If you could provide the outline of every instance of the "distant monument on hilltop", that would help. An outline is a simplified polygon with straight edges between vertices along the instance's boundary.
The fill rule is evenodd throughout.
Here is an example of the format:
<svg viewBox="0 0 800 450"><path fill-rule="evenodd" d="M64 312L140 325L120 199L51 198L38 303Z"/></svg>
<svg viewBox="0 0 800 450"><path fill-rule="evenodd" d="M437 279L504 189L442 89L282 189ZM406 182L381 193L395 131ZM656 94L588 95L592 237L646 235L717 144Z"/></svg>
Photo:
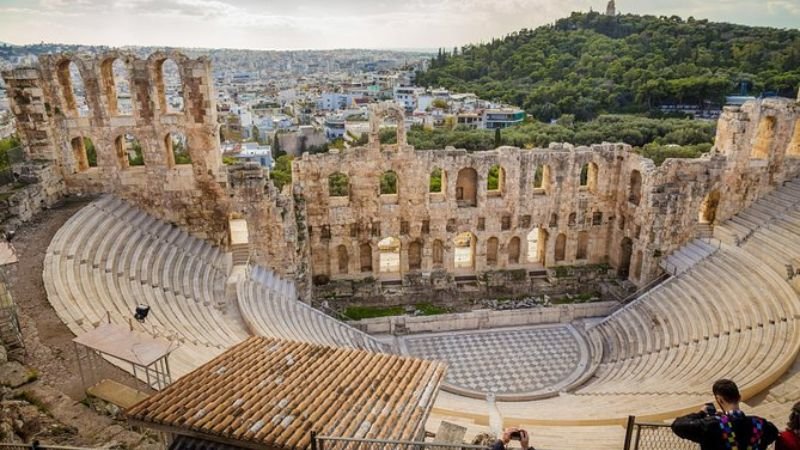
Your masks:
<svg viewBox="0 0 800 450"><path fill-rule="evenodd" d="M615 16L616 14L615 0L610 0L607 5L606 11L606 15L609 16Z"/></svg>

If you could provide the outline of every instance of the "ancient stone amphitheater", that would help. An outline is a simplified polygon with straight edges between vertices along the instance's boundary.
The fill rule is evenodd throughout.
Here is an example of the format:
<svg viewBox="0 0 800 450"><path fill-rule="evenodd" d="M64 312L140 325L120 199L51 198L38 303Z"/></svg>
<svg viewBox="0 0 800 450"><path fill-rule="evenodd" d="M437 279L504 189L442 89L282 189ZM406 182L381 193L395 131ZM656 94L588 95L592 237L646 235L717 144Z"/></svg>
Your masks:
<svg viewBox="0 0 800 450"><path fill-rule="evenodd" d="M415 151L398 132L398 144L382 145L377 138L382 119L402 120L397 108L385 105L372 109L371 140L366 147L296 159L291 186L278 193L261 167L221 165L209 60L159 53L144 61L128 54L112 53L94 59L70 55L43 56L38 66L3 73L31 162L45 168L63 194L95 194L98 198L74 215L54 236L46 254L43 276L51 306L77 336L107 321L128 325L136 304L149 304L152 315L136 329L177 343L171 358L172 374L180 377L252 334L379 352L407 352L396 336L371 336L309 305L336 292L355 297L411 296L431 291L484 295L499 284L524 291L536 285L534 278L549 270L604 263L641 289L639 295L603 319L577 322L576 366L564 369L573 378L532 394L487 401L454 388L440 392L430 422L447 419L479 432L500 416L506 425L530 426L538 440L559 448L619 448L627 415L661 421L701 406L712 381L722 376L737 379L751 410L782 422L790 403L800 397L798 274L800 258L800 106L790 99L765 99L723 111L713 151L696 160L669 159L660 168L620 143L585 147L555 144L546 149L505 148L473 153L455 149ZM127 66L135 99L131 115L118 115L107 67L119 58ZM161 66L169 57L178 63L185 98L182 112L166 110ZM75 110L67 64L78 64L91 114L81 117ZM130 165L119 136L135 135L141 143L143 166ZM169 136L184 133L192 164L175 165ZM380 179L389 170L399 180L392 193L379 191ZM428 192L428 177L435 168L444 173L440 192ZM87 137L97 150L97 165L84 165ZM499 165L500 185L492 190L485 185L488 171ZM330 176L350 178L345 192L333 191ZM514 378L523 383L537 376L521 369ZM233 232L233 223L246 223L246 239ZM557 351L546 364L558 363Z"/></svg>

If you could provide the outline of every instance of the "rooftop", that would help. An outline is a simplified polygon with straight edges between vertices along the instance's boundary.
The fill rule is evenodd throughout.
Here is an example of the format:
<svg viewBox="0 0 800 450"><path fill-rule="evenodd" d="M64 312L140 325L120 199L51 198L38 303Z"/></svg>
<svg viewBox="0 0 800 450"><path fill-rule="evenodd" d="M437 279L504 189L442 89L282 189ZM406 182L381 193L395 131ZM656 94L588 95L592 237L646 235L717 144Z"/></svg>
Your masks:
<svg viewBox="0 0 800 450"><path fill-rule="evenodd" d="M445 373L445 365L419 359L261 337L251 337L130 409L128 415L132 421L174 433L196 436L235 445L292 449L309 448L311 431L334 436L402 440L413 440L421 437L425 422Z"/></svg>

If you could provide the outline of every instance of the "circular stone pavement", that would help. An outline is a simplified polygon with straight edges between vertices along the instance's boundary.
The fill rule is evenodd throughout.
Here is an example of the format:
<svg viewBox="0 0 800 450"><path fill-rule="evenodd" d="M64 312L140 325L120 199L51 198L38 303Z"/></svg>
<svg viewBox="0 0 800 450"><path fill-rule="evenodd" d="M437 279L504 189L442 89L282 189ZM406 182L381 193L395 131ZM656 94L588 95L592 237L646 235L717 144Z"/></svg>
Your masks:
<svg viewBox="0 0 800 450"><path fill-rule="evenodd" d="M485 398L487 393L494 393L499 401L527 400L555 395L573 384L582 377L588 368L590 359L588 346L584 338L571 324L558 324L520 328L453 332L407 336L400 339L400 345L404 353L425 359L443 361L449 365L443 389L469 397Z"/></svg>

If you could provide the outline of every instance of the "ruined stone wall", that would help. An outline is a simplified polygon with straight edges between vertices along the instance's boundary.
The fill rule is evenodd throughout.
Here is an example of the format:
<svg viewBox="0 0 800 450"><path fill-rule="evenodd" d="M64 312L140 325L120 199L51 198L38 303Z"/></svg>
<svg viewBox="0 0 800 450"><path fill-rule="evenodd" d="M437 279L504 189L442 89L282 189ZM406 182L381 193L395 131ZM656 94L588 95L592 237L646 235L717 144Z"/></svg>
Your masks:
<svg viewBox="0 0 800 450"><path fill-rule="evenodd" d="M546 149L501 148L476 153L453 149L416 151L399 137L400 144L382 146L373 135L369 146L321 155L305 155L294 163L294 181L301 184L307 218L311 270L317 284L355 279L353 291L374 292L373 278L387 287L399 280L407 289L415 286L448 288L469 276L484 276L496 271L536 271L544 268L605 263L639 286L659 275L659 260L697 235L703 203L713 191L719 194L716 221L727 219L757 198L800 172L800 155L788 155L799 116L796 102L783 99L769 99L726 110L721 119L715 150L699 159L669 159L660 168L625 145L606 144L577 148L567 144L554 144ZM455 237L465 231L474 236L474 266L467 268L454 266ZM390 236L400 241L400 269L381 272L379 242ZM500 191L490 191L486 184L491 166L500 165L504 177ZM381 176L391 170L397 174L397 193L381 195ZM347 176L346 195L331 195L330 175ZM443 170L443 192L429 193L429 180L435 168ZM541 254L528 259L529 234L537 232ZM472 168L478 176L475 182L460 186L459 173ZM457 199L458 188L462 193L477 189L475 205ZM755 145L767 145L766 157L757 160L751 154ZM434 261L438 243L444 247L440 265ZM775 123L767 128L755 126L769 116ZM365 264L361 258L364 247L370 252L371 264ZM379 122L387 113L378 109L372 114ZM421 248L421 262L415 265L417 248Z"/></svg>
<svg viewBox="0 0 800 450"><path fill-rule="evenodd" d="M229 168L221 164L216 113L208 58L190 59L178 53L155 53L144 60L118 51L91 58L67 54L42 56L39 66L4 72L13 111L30 160L48 167L47 198L57 198L64 193L113 193L138 204L149 212L216 243L226 244L228 217L246 218L252 243L251 260L298 279L302 297L310 299L312 282L325 287L315 292L369 296L437 290L467 291L475 286L510 286L522 291L557 271L571 273L571 266L597 266L596 274L610 266L612 272L641 285L659 275L659 260L710 226L731 216L800 171L800 114L796 100L768 99L725 110L719 121L715 148L701 159L669 159L659 168L624 144L599 144L587 148L555 143L544 149L501 148L475 153L452 148L418 151L406 143L404 126L398 127L397 144L383 145L377 141L383 119L403 124L403 109L391 104L376 105L372 111L368 146L295 159L292 185L277 193L262 168L246 165ZM179 67L184 106L182 111L172 112L166 103L163 64L169 58ZM114 60L122 60L128 72L133 102L132 115L121 115L111 68ZM78 64L90 115L79 116L66 67L70 61ZM134 135L142 145L144 166L131 166L119 152L119 137ZM171 132L185 135L192 164L176 164L167 137ZM97 165L91 168L78 142L90 137L97 151ZM430 192L431 174L441 172L441 191Z"/></svg>
<svg viewBox="0 0 800 450"><path fill-rule="evenodd" d="M198 235L218 242L223 239L227 213L226 196L219 183L225 176L221 163L214 96L212 91L210 63L207 58L191 59L177 52L155 53L144 59L122 52L110 52L96 57L62 54L41 56L38 67L4 73L12 98L11 102L16 116L23 120L18 129L32 159L49 161L61 175L69 193L111 193L135 202L145 209ZM173 60L179 69L184 106L182 112L167 111L162 73L164 61ZM115 60L122 61L127 71L133 106L132 114L120 114L111 67ZM141 144L144 166L130 166L120 151L118 138L131 135ZM73 61L79 69L89 114L83 117L78 113L68 64ZM175 164L172 157L170 133L185 136L191 164ZM89 138L96 149L97 166L89 168L84 149L76 149L76 138Z"/></svg>

